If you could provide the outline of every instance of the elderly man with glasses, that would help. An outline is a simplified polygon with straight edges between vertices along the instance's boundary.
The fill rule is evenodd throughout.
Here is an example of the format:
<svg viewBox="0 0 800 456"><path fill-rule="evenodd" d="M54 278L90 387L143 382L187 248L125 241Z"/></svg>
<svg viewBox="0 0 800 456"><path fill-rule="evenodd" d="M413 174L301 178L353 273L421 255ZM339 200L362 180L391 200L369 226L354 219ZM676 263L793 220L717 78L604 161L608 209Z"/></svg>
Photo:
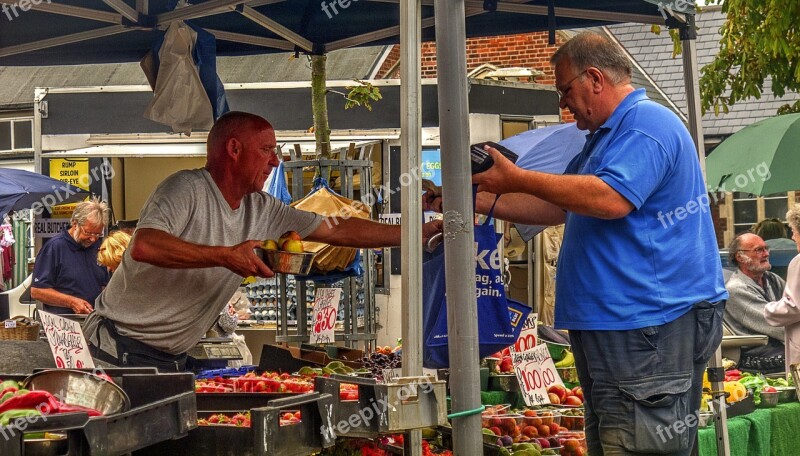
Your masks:
<svg viewBox="0 0 800 456"><path fill-rule="evenodd" d="M728 300L723 319L727 327L736 335L766 335L769 339L767 345L743 349L739 365L743 369L769 373L783 371L785 364L785 335L782 327L774 327L768 324L764 315L765 306L770 302L777 301L781 298L786 282L778 275L770 271L771 267L769 260L769 247L761 237L752 233L744 233L735 237L728 249L729 263L738 267L726 284L730 296Z"/></svg>
<svg viewBox="0 0 800 456"><path fill-rule="evenodd" d="M95 197L90 200L77 204L70 221L70 227L47 241L36 257L31 292L31 297L43 303L45 311L57 314L89 314L93 309L93 303L110 280L108 271L97 263L98 249L109 218L109 209L106 203Z"/></svg>

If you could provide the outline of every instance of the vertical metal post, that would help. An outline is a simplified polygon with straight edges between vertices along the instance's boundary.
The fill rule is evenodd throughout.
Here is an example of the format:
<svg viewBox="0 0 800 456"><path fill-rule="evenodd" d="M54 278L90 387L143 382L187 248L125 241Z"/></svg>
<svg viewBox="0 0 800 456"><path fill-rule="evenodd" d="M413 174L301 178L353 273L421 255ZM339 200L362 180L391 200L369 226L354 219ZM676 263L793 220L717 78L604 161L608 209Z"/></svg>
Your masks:
<svg viewBox="0 0 800 456"><path fill-rule="evenodd" d="M403 53L401 60L401 174L415 178L405 180L411 184L401 192L402 248L407 259L401 263L401 300L404 319L402 323L403 354L402 367L402 376L419 376L422 372L422 291L420 285L422 281L422 270L421 266L422 246L421 225L422 221L421 190L421 181L418 177L421 158L421 60L421 0L402 0L401 5L401 49ZM415 456L421 455L421 430L411 430L406 435L404 443L404 454Z"/></svg>
<svg viewBox="0 0 800 456"><path fill-rule="evenodd" d="M480 408L480 395L477 308L474 284L475 266L473 222L474 216L470 187L471 181L469 153L469 137L466 57L465 0L435 0L435 24L437 33L438 99L441 146L442 156L447 310L452 410L456 413ZM455 456L474 455L482 445L481 423L479 413L452 419Z"/></svg>
<svg viewBox="0 0 800 456"><path fill-rule="evenodd" d="M699 72L697 62L695 21L693 15L686 15L686 23L680 28L680 36L682 43L682 55L684 71L684 79L686 91L689 123L689 131L696 145L700 166L705 180L705 160L704 139L701 112L698 78ZM713 407L718 455L723 456L730 456L730 447L728 435L726 406L724 396L720 397L713 400ZM709 368L722 368L721 347L717 347L715 354L709 361ZM723 391L723 382L712 380L712 391Z"/></svg>

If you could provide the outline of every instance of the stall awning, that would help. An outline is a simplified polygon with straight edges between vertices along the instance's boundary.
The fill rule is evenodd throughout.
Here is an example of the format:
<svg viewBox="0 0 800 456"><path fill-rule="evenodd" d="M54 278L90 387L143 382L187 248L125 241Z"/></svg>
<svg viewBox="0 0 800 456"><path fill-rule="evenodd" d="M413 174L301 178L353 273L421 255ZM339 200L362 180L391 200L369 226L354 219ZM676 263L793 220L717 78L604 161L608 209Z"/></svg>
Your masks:
<svg viewBox="0 0 800 456"><path fill-rule="evenodd" d="M72 158L87 157L142 158L177 157L204 157L206 153L206 145L202 143L180 143L154 144L105 144L76 149L46 152L42 153L43 158L68 157ZM313 154L316 148L315 142L307 140L300 141L294 140L286 140L282 141L279 139L278 144L282 146L282 150L285 156L289 156L289 150L293 149L295 144L299 145L303 155ZM357 148L378 144L382 140L372 139L370 140L343 140L331 142L332 153L346 151L352 143Z"/></svg>

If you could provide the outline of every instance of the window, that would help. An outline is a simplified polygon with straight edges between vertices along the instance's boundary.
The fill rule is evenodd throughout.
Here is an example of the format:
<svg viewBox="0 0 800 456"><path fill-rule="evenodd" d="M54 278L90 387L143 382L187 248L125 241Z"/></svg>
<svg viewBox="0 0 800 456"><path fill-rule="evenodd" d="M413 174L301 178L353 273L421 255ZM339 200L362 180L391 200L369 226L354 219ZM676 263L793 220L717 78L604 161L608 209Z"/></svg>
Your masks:
<svg viewBox="0 0 800 456"><path fill-rule="evenodd" d="M758 197L752 194L739 192L727 193L726 200L731 208L727 211L728 221L728 227L724 241L726 246L736 234L750 230L753 225L762 220L769 218L775 218L784 221L790 201L795 201L795 192L773 194L762 197Z"/></svg>
<svg viewBox="0 0 800 456"><path fill-rule="evenodd" d="M0 120L0 152L17 151L31 151L33 148L33 122L32 118L18 118L16 119L8 119Z"/></svg>

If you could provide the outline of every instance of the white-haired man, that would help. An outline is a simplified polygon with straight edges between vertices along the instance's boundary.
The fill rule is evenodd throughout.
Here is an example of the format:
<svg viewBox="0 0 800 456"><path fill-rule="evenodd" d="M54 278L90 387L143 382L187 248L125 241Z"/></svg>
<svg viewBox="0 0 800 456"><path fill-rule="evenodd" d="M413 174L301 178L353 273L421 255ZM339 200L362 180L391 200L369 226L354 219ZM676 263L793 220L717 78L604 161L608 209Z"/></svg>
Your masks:
<svg viewBox="0 0 800 456"><path fill-rule="evenodd" d="M45 311L58 314L89 314L93 309L93 304L109 280L109 274L105 267L100 266L97 261L98 250L109 218L110 211L106 203L97 198L77 204L70 221L70 227L46 242L36 257L31 290L31 297L43 303Z"/></svg>

